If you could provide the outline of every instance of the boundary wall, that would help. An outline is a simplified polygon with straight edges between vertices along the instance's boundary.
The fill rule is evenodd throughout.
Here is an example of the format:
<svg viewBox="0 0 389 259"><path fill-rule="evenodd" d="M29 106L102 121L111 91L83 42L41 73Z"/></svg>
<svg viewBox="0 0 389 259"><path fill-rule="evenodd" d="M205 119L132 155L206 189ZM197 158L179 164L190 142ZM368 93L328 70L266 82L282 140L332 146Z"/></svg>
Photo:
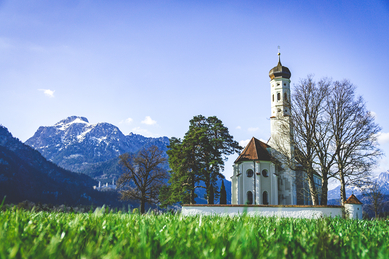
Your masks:
<svg viewBox="0 0 389 259"><path fill-rule="evenodd" d="M187 216L204 215L238 216L246 213L250 216L281 217L302 218L315 219L323 217L343 217L344 212L346 212L344 206L320 206L298 205L223 205L207 205L201 204L189 205L187 204L182 206L182 215ZM359 218L350 213L349 218Z"/></svg>

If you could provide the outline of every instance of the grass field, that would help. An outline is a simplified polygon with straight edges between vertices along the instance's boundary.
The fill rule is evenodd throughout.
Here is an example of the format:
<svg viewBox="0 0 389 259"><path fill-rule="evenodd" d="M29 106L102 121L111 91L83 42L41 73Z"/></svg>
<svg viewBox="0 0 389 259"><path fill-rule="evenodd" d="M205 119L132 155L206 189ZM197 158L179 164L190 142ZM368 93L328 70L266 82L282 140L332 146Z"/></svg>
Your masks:
<svg viewBox="0 0 389 259"><path fill-rule="evenodd" d="M104 214L102 210L84 214L66 213L31 212L23 210L9 209L0 213L0 258L389 258L389 224L384 221L358 221L339 219L323 219L317 220L250 217L183 217L179 215L145 215L112 213Z"/></svg>

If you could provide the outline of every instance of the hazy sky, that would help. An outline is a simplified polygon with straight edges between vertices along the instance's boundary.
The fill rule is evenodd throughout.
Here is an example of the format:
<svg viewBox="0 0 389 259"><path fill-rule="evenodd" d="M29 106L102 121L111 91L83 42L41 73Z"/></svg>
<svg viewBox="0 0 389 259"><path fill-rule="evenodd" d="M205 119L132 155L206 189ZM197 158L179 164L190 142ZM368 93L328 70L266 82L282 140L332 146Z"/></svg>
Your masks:
<svg viewBox="0 0 389 259"><path fill-rule="evenodd" d="M337 80L348 79L357 86L357 94L364 96L368 109L376 113L376 121L382 128L380 139L381 147L389 156L389 26L389 2L381 0L361 1L175 1L0 1L0 123L9 129L14 136L24 141L33 135L39 126L49 126L71 115L85 116L92 123L107 122L118 126L125 135L132 132L148 136L183 137L188 128L190 119L195 115L216 116L223 121L237 141L245 141L253 137L266 140L270 137L270 88L268 71L277 64L277 45L281 46L281 60L292 72L292 85L309 74L314 74L316 79L326 76ZM389 157L383 157L376 172L389 170ZM227 163L225 174L228 179L231 175L231 165L236 156L232 156Z"/></svg>

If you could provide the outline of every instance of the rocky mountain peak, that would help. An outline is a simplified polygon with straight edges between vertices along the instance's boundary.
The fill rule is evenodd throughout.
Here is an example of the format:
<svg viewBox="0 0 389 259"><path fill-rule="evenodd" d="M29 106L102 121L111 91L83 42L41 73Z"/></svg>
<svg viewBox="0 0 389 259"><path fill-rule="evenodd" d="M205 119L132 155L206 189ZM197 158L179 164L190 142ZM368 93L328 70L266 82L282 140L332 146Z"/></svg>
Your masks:
<svg viewBox="0 0 389 259"><path fill-rule="evenodd" d="M59 125L63 125L75 123L85 123L89 124L89 122L87 118L79 116L71 116L55 124L55 126Z"/></svg>
<svg viewBox="0 0 389 259"><path fill-rule="evenodd" d="M84 117L76 116L71 116L51 126L39 127L34 136L28 139L25 143L37 150L47 159L66 169L78 172L83 172L83 170L97 164L115 159L120 155L127 152L136 152L142 148L152 145L156 145L165 152L170 141L167 137L155 138L147 138L141 135L136 134L124 135L117 126L104 122L92 124Z"/></svg>

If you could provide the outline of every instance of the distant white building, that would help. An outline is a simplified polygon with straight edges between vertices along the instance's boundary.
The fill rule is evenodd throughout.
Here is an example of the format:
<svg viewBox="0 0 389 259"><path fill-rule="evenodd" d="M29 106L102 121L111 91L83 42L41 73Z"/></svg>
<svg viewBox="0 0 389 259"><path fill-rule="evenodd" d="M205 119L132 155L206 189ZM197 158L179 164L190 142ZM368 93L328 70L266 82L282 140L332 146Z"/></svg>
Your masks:
<svg viewBox="0 0 389 259"><path fill-rule="evenodd" d="M289 157L289 162L293 161L292 157L294 150L291 140L286 137L287 133L293 130L289 120L291 112L291 107L290 100L291 95L290 91L291 73L288 68L282 65L280 59L280 53L278 53L279 59L277 66L271 69L269 73L271 92L271 136L269 142L265 143L253 137L248 144L235 161L233 166L232 187L232 204L285 205L307 205L311 204L308 186L304 171L293 170L284 162L279 159L281 153ZM314 179L316 185L320 190L321 182L321 178L315 174ZM282 152L277 149L282 147Z"/></svg>

